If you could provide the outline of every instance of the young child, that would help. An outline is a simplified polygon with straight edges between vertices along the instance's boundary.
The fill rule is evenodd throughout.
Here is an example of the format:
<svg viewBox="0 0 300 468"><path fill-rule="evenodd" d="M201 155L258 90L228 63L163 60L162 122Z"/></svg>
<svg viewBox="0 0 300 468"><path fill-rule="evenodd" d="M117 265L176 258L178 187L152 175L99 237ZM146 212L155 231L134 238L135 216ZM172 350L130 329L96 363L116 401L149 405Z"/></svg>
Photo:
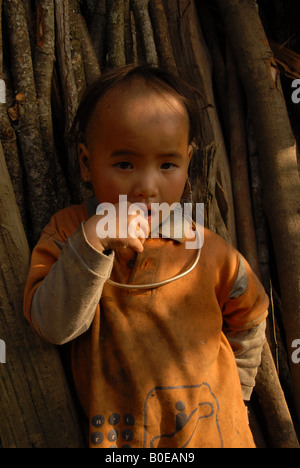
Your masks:
<svg viewBox="0 0 300 468"><path fill-rule="evenodd" d="M81 205L69 207L56 214L45 229L33 253L24 299L25 316L43 339L58 345L72 341L72 371L75 387L82 407L89 421L89 443L92 448L123 447L142 448L255 447L243 399L250 399L265 337L265 321L269 299L244 258L220 237L205 229L201 251L186 248L185 236L149 236L149 226L154 216L153 203L178 204L187 188L188 170L193 151L192 144L197 132L197 116L188 86L172 75L158 68L128 66L106 74L88 90L79 108L75 123L80 140L78 151L82 180L91 182L96 197ZM145 223L133 213L128 215L126 227L135 222L135 236L119 234L125 211L119 202L119 195L127 196L128 205L141 202L146 208ZM116 235L98 236L97 225L104 215L95 213L99 203L114 205L116 217Z"/></svg>

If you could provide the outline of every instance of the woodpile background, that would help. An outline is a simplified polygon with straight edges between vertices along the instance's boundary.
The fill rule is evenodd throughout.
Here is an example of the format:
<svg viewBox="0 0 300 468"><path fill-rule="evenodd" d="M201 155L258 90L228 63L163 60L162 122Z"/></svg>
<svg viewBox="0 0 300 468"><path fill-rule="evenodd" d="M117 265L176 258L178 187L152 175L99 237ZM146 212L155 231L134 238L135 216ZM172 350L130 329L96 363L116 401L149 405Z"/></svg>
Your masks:
<svg viewBox="0 0 300 468"><path fill-rule="evenodd" d="M202 123L202 136L191 169L194 202L205 202L205 224L240 249L262 281L270 297L268 336L254 394L249 407L251 425L258 447L299 448L300 388L300 365L292 362L293 343L300 335L300 191L297 143L300 137L300 106L292 103L292 81L300 77L300 9L298 0L261 0L81 0L0 0L1 25L0 50L0 339L6 342L6 364L0 364L0 447L83 447L84 443L78 410L63 363L62 351L41 341L22 317L22 298L31 250L53 213L90 195L90 189L80 182L76 165L76 148L68 138L69 129L84 90L107 69L130 63L163 64L195 86L204 98L199 105L199 117Z"/></svg>

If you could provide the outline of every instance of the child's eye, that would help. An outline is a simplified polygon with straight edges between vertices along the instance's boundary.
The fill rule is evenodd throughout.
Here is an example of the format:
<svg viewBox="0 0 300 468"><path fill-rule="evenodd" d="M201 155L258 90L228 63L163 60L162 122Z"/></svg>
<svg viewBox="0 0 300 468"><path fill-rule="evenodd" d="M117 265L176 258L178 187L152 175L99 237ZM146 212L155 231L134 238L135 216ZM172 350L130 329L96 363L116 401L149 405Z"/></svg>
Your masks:
<svg viewBox="0 0 300 468"><path fill-rule="evenodd" d="M117 167L123 170L129 170L133 168L133 165L130 163L125 161L123 162L119 162L113 165L115 166L113 167Z"/></svg>
<svg viewBox="0 0 300 468"><path fill-rule="evenodd" d="M164 163L161 165L161 169L166 170L171 170L175 168L176 166L175 164L167 162L168 163Z"/></svg>

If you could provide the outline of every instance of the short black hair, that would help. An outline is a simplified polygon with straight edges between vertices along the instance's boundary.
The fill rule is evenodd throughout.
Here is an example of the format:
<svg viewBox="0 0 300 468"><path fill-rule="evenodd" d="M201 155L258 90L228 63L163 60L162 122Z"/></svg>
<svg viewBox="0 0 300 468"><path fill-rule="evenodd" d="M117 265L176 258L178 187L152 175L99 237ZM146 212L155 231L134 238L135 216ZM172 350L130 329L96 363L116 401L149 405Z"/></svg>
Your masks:
<svg viewBox="0 0 300 468"><path fill-rule="evenodd" d="M97 105L105 94L111 89L119 84L127 82L135 77L140 77L144 79L148 85L158 92L165 91L172 94L182 102L186 108L189 118L190 129L189 134L189 143L194 143L198 146L200 139L199 104L199 98L201 98L200 92L168 70L162 67L147 65L126 65L126 66L107 71L98 80L88 87L82 98L71 128L70 135L77 143L85 142L85 135L88 124Z"/></svg>

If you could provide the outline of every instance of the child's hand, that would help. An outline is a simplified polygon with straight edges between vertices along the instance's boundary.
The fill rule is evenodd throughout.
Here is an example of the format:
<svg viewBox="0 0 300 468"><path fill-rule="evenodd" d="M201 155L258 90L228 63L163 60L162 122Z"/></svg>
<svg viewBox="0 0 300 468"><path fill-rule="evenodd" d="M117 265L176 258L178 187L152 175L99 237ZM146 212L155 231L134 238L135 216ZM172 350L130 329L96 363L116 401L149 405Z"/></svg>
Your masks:
<svg viewBox="0 0 300 468"><path fill-rule="evenodd" d="M103 210L104 214L96 214L84 223L84 230L88 241L94 248L100 252L107 250L117 250L129 247L138 252L142 252L144 248L143 245L150 232L150 227L147 218L134 210L129 210L134 206L129 203L122 204L110 205L108 213L103 204Z"/></svg>

